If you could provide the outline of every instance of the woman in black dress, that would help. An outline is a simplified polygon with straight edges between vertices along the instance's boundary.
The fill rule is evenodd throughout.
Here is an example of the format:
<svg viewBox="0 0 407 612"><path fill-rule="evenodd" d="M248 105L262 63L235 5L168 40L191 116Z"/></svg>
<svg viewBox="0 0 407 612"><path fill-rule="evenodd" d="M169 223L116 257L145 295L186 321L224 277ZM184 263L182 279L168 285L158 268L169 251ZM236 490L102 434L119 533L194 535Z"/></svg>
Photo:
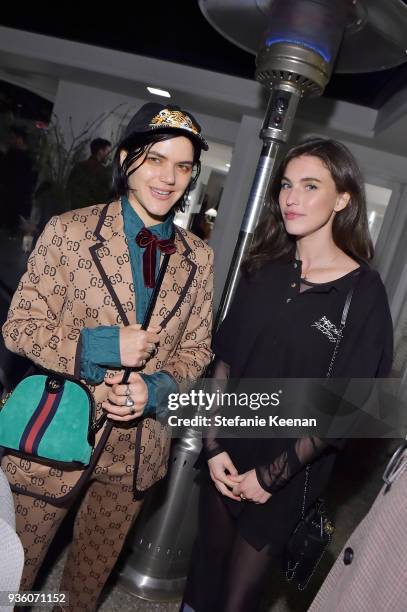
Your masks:
<svg viewBox="0 0 407 612"><path fill-rule="evenodd" d="M317 138L292 147L283 161L273 183L267 218L259 228L232 306L215 339L214 346L218 361L215 378L322 378L326 376L336 342L345 301L350 289L354 287L351 306L331 376L361 378L386 377L391 369L393 345L392 323L386 293L380 277L367 263L374 254L368 228L363 179L353 155L339 142ZM297 439L205 439L204 450L210 477L203 479L200 504L199 533L190 570L182 610L198 612L251 612L259 609L270 559L280 562L288 540L301 516L306 466L310 465L307 507L320 495L328 480L341 441L311 436Z"/></svg>

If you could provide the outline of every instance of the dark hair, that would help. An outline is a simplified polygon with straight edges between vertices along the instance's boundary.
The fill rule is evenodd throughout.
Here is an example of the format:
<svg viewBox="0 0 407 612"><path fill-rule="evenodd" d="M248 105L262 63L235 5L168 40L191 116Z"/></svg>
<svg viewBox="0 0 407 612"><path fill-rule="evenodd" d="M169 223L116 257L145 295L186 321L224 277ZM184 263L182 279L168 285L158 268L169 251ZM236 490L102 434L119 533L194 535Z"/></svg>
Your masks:
<svg viewBox="0 0 407 612"><path fill-rule="evenodd" d="M27 141L27 131L25 127L14 124L9 128L9 132L14 134L16 137L20 137L23 141L25 144Z"/></svg>
<svg viewBox="0 0 407 612"><path fill-rule="evenodd" d="M243 271L248 275L258 270L267 260L287 259L295 253L296 238L288 234L285 228L279 205L279 195L281 187L281 180L288 164L291 160L304 155L318 157L329 171L334 182L338 193L348 192L351 197L347 206L335 215L332 227L333 238L336 245L351 257L363 260L371 260L375 251L369 234L363 176L354 157L347 147L338 141L320 138L312 138L304 141L290 148L280 165L272 182L269 198L263 219L256 230L252 246L243 265Z"/></svg>
<svg viewBox="0 0 407 612"><path fill-rule="evenodd" d="M163 131L157 132L138 133L130 136L122 141L117 148L113 161L113 196L116 200L122 196L127 196L129 191L128 178L144 163L145 158L134 168L130 171L131 166L141 158L154 143L171 139L179 136L181 134L170 129L168 132ZM194 139L190 139L194 149L193 160L193 174L189 183L181 198L174 205L173 210L179 210L184 211L188 196L190 192L195 186L201 170L200 156L201 152L201 148ZM120 162L120 154L122 150L127 151L127 156L122 165ZM181 135L187 136L183 132Z"/></svg>
<svg viewBox="0 0 407 612"><path fill-rule="evenodd" d="M111 142L105 139L101 138L97 138L93 140L92 140L90 144L91 153L93 156L97 154L99 150L101 150L111 146Z"/></svg>

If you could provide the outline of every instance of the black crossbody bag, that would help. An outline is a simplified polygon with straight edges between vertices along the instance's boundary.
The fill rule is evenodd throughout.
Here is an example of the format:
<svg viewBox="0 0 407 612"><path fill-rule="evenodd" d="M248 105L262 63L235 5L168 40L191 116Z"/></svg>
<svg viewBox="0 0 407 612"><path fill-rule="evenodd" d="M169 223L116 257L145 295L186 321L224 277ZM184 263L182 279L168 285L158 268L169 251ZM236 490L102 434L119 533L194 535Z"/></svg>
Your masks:
<svg viewBox="0 0 407 612"><path fill-rule="evenodd" d="M332 539L335 528L333 522L328 518L325 501L321 498L317 499L305 513L306 502L309 484L311 468L310 464L305 467L305 476L304 493L302 505L301 518L294 530L288 542L285 554L284 569L285 577L288 582L294 582L299 590L304 590L307 586ZM326 376L327 378L331 377L334 365L345 326L352 298L354 286L348 292L342 314L339 332Z"/></svg>

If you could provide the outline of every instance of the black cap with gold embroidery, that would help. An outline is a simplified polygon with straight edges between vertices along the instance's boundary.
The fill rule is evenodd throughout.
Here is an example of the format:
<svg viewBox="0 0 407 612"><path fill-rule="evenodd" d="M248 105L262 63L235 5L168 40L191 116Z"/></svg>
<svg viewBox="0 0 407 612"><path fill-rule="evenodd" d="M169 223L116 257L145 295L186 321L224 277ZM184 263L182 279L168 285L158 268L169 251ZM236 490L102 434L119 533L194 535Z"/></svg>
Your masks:
<svg viewBox="0 0 407 612"><path fill-rule="evenodd" d="M208 144L202 136L200 126L191 113L184 111L177 106L169 105L166 106L155 102L150 102L143 105L130 121L125 131L124 138L126 139L137 133L146 133L156 131L177 131L180 135L184 135L195 141L203 150L208 150Z"/></svg>

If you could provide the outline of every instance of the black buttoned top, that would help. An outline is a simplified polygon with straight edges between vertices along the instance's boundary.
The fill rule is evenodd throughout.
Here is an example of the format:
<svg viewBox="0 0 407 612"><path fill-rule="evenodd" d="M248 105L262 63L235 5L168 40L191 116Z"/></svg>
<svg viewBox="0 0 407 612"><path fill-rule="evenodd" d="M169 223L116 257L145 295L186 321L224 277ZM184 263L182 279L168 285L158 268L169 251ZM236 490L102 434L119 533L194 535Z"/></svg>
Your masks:
<svg viewBox="0 0 407 612"><path fill-rule="evenodd" d="M214 349L217 357L230 366L230 378L325 378L335 345L345 302L350 288L354 290L346 324L333 368L332 377L365 378L387 377L391 369L393 353L393 333L391 316L385 289L378 273L367 264L359 260L359 268L334 281L321 284L309 283L301 279L301 260L267 262L252 278L242 277L230 310L214 339ZM338 446L335 442L311 437L298 439L242 439L232 438L207 441L206 454L209 458L224 450L228 452L240 474L254 468L261 486L273 496L263 505L237 502L223 496L224 501L237 519L242 536L258 549L270 542L272 555L279 556L300 517L304 492L305 464L311 464L310 483L305 506L310 506L321 493L329 478Z"/></svg>

